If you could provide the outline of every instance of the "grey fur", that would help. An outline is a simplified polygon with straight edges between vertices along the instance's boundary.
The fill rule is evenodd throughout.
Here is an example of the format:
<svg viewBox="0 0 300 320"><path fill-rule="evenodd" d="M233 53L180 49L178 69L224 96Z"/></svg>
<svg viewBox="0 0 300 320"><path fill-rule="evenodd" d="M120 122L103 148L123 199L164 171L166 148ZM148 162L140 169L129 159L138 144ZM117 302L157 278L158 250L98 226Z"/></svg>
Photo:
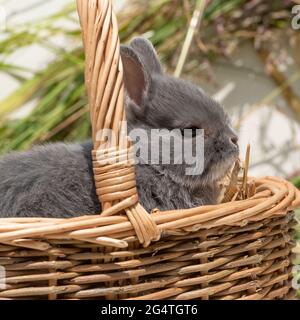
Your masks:
<svg viewBox="0 0 300 320"><path fill-rule="evenodd" d="M0 160L0 217L7 217L16 216L67 217L82 214L88 214L100 212L100 207L96 197L94 183L92 179L91 161L90 156L91 143L80 145L73 144L67 145L63 143L58 143L35 147L30 151L22 153L12 153Z"/></svg>
<svg viewBox="0 0 300 320"><path fill-rule="evenodd" d="M232 165L238 155L237 137L231 128L228 117L220 105L207 96L202 90L188 82L165 75L152 44L141 38L136 38L130 45L122 47L122 57L126 77L125 82L127 91L126 108L129 129L142 128L149 132L152 128L182 129L193 127L204 129L206 133L205 142L205 158L204 171L201 175L189 176L185 174L186 165L158 165L136 164L136 176L140 201L149 212L155 207L164 210L186 208L204 204L214 204L219 196L218 182ZM61 143L38 146L29 151L21 153L12 153L0 159L0 217L24 216L71 217L86 214L96 214L102 210L97 198L93 179L91 153L92 143L89 141L82 144L65 144Z"/></svg>

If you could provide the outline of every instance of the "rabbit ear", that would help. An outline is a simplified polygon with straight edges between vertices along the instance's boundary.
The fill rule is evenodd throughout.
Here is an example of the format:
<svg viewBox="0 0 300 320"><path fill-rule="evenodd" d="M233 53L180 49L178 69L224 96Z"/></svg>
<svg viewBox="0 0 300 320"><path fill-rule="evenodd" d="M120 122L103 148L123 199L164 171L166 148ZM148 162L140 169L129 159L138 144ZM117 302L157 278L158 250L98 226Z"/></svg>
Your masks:
<svg viewBox="0 0 300 320"><path fill-rule="evenodd" d="M121 56L123 64L124 72L124 81L126 90L130 99L132 99L136 104L140 106L142 104L144 95L148 93L149 84L151 79L143 65L139 57L132 48L122 45L121 48Z"/></svg>
<svg viewBox="0 0 300 320"><path fill-rule="evenodd" d="M130 48L131 47L138 53L144 64L148 69L150 73L163 73L163 70L157 54L155 49L150 41L144 38L140 37L136 37L130 44Z"/></svg>

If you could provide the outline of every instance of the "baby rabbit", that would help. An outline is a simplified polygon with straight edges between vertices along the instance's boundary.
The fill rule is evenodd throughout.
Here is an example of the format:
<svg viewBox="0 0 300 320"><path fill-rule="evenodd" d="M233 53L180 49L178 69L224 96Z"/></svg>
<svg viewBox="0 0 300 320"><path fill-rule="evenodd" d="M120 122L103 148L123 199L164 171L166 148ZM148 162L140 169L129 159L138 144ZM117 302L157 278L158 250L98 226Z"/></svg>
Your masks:
<svg viewBox="0 0 300 320"><path fill-rule="evenodd" d="M165 210L187 208L207 204L215 204L220 193L218 182L222 179L238 157L237 137L230 125L229 119L221 106L210 98L199 88L188 82L164 74L161 64L151 43L143 38L136 38L127 46L122 46L121 53L124 67L126 95L126 110L129 133L134 129L142 129L149 133L153 129L180 129L180 133L187 129L191 129L193 142L195 129L204 129L204 161L202 174L186 175L187 164L151 164L137 163L135 167L138 191L140 202L149 212L154 208ZM19 153L12 153L0 159L0 217L22 217L26 216L55 217L71 217L88 214L96 214L101 212L101 206L96 195L93 177L91 153L92 141L79 144L70 144L58 143L35 147L30 151Z"/></svg>

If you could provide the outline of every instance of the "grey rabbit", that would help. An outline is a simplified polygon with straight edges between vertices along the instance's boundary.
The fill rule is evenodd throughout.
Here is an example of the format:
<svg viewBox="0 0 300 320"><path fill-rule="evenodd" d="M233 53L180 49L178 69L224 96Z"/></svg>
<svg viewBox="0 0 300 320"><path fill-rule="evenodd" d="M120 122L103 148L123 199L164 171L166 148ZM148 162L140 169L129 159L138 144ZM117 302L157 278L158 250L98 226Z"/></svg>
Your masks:
<svg viewBox="0 0 300 320"><path fill-rule="evenodd" d="M152 129L192 129L204 129L204 171L199 175L185 175L186 164L149 164L139 163L135 164L138 191L140 202L150 212L154 207L161 210L182 209L207 204L215 204L220 193L218 183L239 156L238 139L231 126L229 119L221 106L205 94L202 89L188 82L165 74L154 48L148 40L137 37L129 45L121 47L121 54L124 66L126 97L126 111L129 131L136 128L142 128L148 132ZM96 195L93 175L91 154L92 142L88 141L80 144L53 143L35 147L30 151L18 153L13 152L0 159L0 217L22 217L26 216L55 217L72 217L82 215L101 213L101 206Z"/></svg>

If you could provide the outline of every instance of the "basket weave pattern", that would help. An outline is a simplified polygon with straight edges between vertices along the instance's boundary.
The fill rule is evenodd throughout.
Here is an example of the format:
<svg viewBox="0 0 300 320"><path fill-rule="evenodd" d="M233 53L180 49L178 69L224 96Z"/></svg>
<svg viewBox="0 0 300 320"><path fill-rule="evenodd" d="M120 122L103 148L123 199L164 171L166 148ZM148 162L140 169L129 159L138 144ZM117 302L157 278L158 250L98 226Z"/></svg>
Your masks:
<svg viewBox="0 0 300 320"><path fill-rule="evenodd" d="M0 290L0 299L186 299L286 299L295 295L291 285L291 260L293 243L291 234L294 223L293 211L300 203L300 192L290 183L282 179L271 177L250 180L254 192L247 199L189 209L162 212L154 209L150 215L138 201L133 162L133 150L121 123L126 119L123 105L124 101L123 69L121 61L117 22L112 9L111 0L77 0L79 16L83 32L83 39L86 55L86 85L90 104L94 143L93 162L96 187L103 209L102 214L68 219L26 218L10 218L0 219L0 263L6 270L6 288ZM115 145L104 140L103 129L111 129L118 137Z"/></svg>

